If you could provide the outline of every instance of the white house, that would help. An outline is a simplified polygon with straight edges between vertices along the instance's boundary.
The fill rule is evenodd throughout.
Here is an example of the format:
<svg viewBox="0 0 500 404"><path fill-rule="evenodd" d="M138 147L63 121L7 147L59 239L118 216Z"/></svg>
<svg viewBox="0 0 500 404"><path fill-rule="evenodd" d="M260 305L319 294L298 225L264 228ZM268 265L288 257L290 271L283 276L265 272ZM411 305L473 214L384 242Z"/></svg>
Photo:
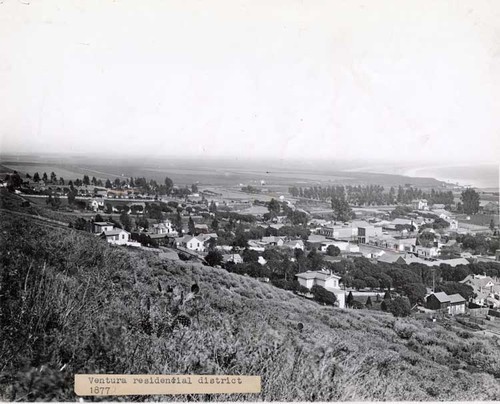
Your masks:
<svg viewBox="0 0 500 404"><path fill-rule="evenodd" d="M322 271L309 271L297 274L296 276L298 281L300 285L310 289L315 285L320 286L335 294L338 303L338 307L345 308L345 292L339 288L339 284L340 276L335 275L328 271L320 270Z"/></svg>
<svg viewBox="0 0 500 404"><path fill-rule="evenodd" d="M328 241L321 243L320 251L325 252L326 252L329 246L332 245L338 248L342 252L360 252L360 250L359 246L355 244L351 244L350 242L346 241Z"/></svg>
<svg viewBox="0 0 500 404"><path fill-rule="evenodd" d="M106 231L111 231L115 228L114 227L113 223L105 222L93 222L93 233L100 234Z"/></svg>
<svg viewBox="0 0 500 404"><path fill-rule="evenodd" d="M279 246L283 246L284 242L285 244L285 239L282 237L268 236L270 237L262 237L261 242L266 245Z"/></svg>
<svg viewBox="0 0 500 404"><path fill-rule="evenodd" d="M299 249L303 251L304 251L304 244L302 240L290 240L292 241L285 242L283 245L288 248L293 249Z"/></svg>
<svg viewBox="0 0 500 404"><path fill-rule="evenodd" d="M484 275L476 275L472 274L467 276L464 280L460 281L460 283L467 285L473 288L474 292L476 296L473 300L474 303L481 305L485 305L490 303L497 307L500 306L500 284L496 284L492 278Z"/></svg>
<svg viewBox="0 0 500 404"><path fill-rule="evenodd" d="M414 209L419 210L427 210L429 209L428 205L428 201L425 199L422 199L418 200L413 200L412 203Z"/></svg>
<svg viewBox="0 0 500 404"><path fill-rule="evenodd" d="M172 224L169 220L165 220L164 222L152 224L150 227L150 232L154 234L173 234L177 233L174 229L174 228Z"/></svg>
<svg viewBox="0 0 500 404"><path fill-rule="evenodd" d="M103 210L104 208L104 200L102 199L92 199L89 203L89 208L95 212L99 210Z"/></svg>
<svg viewBox="0 0 500 404"><path fill-rule="evenodd" d="M232 262L236 264L240 264L243 263L243 260L240 254L224 254L223 257L223 263Z"/></svg>
<svg viewBox="0 0 500 404"><path fill-rule="evenodd" d="M118 228L116 229L104 231L102 232L101 237L106 239L107 242L111 244L124 245L128 244L130 240L130 234L128 231L121 229Z"/></svg>
<svg viewBox="0 0 500 404"><path fill-rule="evenodd" d="M437 257L440 253L440 248L438 247L432 247L416 246L415 248L415 252L419 258L432 258Z"/></svg>
<svg viewBox="0 0 500 404"><path fill-rule="evenodd" d="M199 239L198 238L193 236L188 235L181 238L176 239L176 242L177 246L180 246L188 249L194 251L204 252L206 250L204 241Z"/></svg>

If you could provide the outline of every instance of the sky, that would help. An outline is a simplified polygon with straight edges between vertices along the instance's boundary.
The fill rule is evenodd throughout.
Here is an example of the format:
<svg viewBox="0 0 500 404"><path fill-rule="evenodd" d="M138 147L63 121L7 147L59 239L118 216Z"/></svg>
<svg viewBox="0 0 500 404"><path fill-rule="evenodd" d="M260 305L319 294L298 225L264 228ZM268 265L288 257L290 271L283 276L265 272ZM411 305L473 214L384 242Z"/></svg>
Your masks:
<svg viewBox="0 0 500 404"><path fill-rule="evenodd" d="M423 162L499 163L500 147L500 1L438 1L272 0L150 1L0 0L0 153L61 153L161 156L303 159L315 160L358 159Z"/></svg>

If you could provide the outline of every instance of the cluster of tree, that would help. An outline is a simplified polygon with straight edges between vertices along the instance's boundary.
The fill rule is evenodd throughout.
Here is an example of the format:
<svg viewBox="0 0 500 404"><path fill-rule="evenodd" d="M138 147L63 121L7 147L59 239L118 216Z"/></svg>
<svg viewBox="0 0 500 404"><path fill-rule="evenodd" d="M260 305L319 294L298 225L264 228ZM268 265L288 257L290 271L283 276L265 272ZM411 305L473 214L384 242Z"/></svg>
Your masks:
<svg viewBox="0 0 500 404"><path fill-rule="evenodd" d="M241 189L242 192L253 194L256 194L260 193L260 190L257 188L250 185L246 186L243 186Z"/></svg>
<svg viewBox="0 0 500 404"><path fill-rule="evenodd" d="M343 273L342 282L348 287L353 287L359 290L365 288L385 290L396 290L408 298L411 304L422 303L426 293L427 287L432 287L435 281L437 287L444 291L456 293L460 293L465 299L472 295L472 287L457 283L464 279L471 270L468 266L451 268L453 267L443 264L439 267L433 268L422 264L414 263L406 265L379 263L373 263L365 258L357 257L348 265L336 263L332 266L337 273ZM483 266L476 271L484 271Z"/></svg>
<svg viewBox="0 0 500 404"><path fill-rule="evenodd" d="M480 205L480 196L473 188L468 188L461 193L461 203L458 207L460 211L466 214L473 214L478 213Z"/></svg>
<svg viewBox="0 0 500 404"><path fill-rule="evenodd" d="M51 206L54 209L58 209L61 205L61 201L58 195L51 196L53 195L50 193L47 198L46 200L46 204Z"/></svg>
<svg viewBox="0 0 500 404"><path fill-rule="evenodd" d="M453 193L450 191L442 191L433 189L429 192L425 192L417 188L399 186L397 192L393 186L386 192L383 186L377 185L371 185L363 186L360 185L356 186L329 186L325 187L317 186L305 188L299 187L289 187L289 193L295 197L301 197L326 201L341 194L345 193L345 198L349 204L358 206L385 205L389 205L397 203L402 204L409 204L415 199L426 199L432 204L436 204L453 205Z"/></svg>
<svg viewBox="0 0 500 404"><path fill-rule="evenodd" d="M308 220L308 214L303 211L291 208L290 208L286 202L280 202L273 198L266 205L269 211L270 212L264 215L264 220L271 220L276 217L280 215L286 216L288 222L289 222L293 225L300 225L306 227Z"/></svg>
<svg viewBox="0 0 500 404"><path fill-rule="evenodd" d="M410 303L407 298L399 296L392 299L384 299L381 304L381 308L383 311L387 311L391 313L396 317L408 317L411 313L411 307Z"/></svg>
<svg viewBox="0 0 500 404"><path fill-rule="evenodd" d="M450 266L445 264L440 265L436 272L443 281L450 282L459 282L465 279L469 275L475 274L478 275L485 275L493 278L500 277L500 263L492 262L489 263L485 262L478 262L476 263L471 263L468 265L459 265L455 267Z"/></svg>
<svg viewBox="0 0 500 404"><path fill-rule="evenodd" d="M495 255L496 250L500 248L500 243L498 237L488 237L482 234L473 235L469 234L464 235L458 235L456 239L457 242L460 243L463 250L471 251L474 255Z"/></svg>
<svg viewBox="0 0 500 404"><path fill-rule="evenodd" d="M441 218L436 216L434 219L434 222L425 224L420 227L420 230L427 229L425 228L430 228L435 230L439 230L446 229L450 227L450 223L444 219Z"/></svg>

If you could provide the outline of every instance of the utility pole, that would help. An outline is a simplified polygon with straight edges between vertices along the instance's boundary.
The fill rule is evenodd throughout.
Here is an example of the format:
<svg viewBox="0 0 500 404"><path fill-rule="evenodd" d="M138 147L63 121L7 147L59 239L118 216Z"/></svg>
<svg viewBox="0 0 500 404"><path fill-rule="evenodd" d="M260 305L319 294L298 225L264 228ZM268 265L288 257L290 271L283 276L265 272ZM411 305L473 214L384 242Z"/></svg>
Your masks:
<svg viewBox="0 0 500 404"><path fill-rule="evenodd" d="M433 278L433 286L432 290L434 294L435 292L435 268L434 266L432 270Z"/></svg>

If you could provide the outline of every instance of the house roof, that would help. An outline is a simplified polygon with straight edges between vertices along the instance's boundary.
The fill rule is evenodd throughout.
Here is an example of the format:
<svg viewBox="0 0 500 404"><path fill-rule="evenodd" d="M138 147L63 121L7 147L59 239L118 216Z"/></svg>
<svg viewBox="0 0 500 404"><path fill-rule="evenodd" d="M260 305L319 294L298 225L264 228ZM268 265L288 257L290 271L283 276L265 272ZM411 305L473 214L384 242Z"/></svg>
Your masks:
<svg viewBox="0 0 500 404"><path fill-rule="evenodd" d="M169 237L167 235L167 234L149 234L149 237L152 239L160 239Z"/></svg>
<svg viewBox="0 0 500 404"><path fill-rule="evenodd" d="M405 262L403 256L398 254L384 253L384 254L378 257L377 260L378 261L388 263L395 263L399 261L402 263L404 263Z"/></svg>
<svg viewBox="0 0 500 404"><path fill-rule="evenodd" d="M353 221L352 222L352 227L360 227L364 228L369 227L373 227L373 225L368 223L368 222L361 220L355 220Z"/></svg>
<svg viewBox="0 0 500 404"><path fill-rule="evenodd" d="M462 303L466 301L460 294L455 294L451 295L448 295L449 300L451 304L456 303Z"/></svg>
<svg viewBox="0 0 500 404"><path fill-rule="evenodd" d="M322 235L320 235L310 234L307 241L313 243L317 243L326 241L326 237Z"/></svg>
<svg viewBox="0 0 500 404"><path fill-rule="evenodd" d="M296 274L296 277L304 279L319 279L324 280L332 278L338 279L342 278L338 276L327 272L319 271L308 271L302 273Z"/></svg>
<svg viewBox="0 0 500 404"><path fill-rule="evenodd" d="M284 238L282 237L268 236L264 236L266 237L262 237L261 241L265 243L276 243L280 240L283 240L284 242Z"/></svg>
<svg viewBox="0 0 500 404"><path fill-rule="evenodd" d="M201 242L203 243L207 241L212 238L214 238L211 235L207 234L201 234L195 237L195 238Z"/></svg>
<svg viewBox="0 0 500 404"><path fill-rule="evenodd" d="M300 246L304 246L304 244L302 240L292 240L285 243L285 246L293 247L297 245L298 243Z"/></svg>
<svg viewBox="0 0 500 404"><path fill-rule="evenodd" d="M437 292L432 294L437 298L437 300L442 303L450 302L450 299L448 295L444 292Z"/></svg>
<svg viewBox="0 0 500 404"><path fill-rule="evenodd" d="M130 233L123 229L115 229L108 231L104 231L103 233L107 238L107 236L111 236L118 235L122 233L130 234Z"/></svg>
<svg viewBox="0 0 500 404"><path fill-rule="evenodd" d="M242 260L242 258L239 253L238 255L237 253L235 254L223 254L223 260L224 262L238 260Z"/></svg>
<svg viewBox="0 0 500 404"><path fill-rule="evenodd" d="M113 223L107 222L93 222L94 225L101 226L111 226L109 225L113 226Z"/></svg>
<svg viewBox="0 0 500 404"><path fill-rule="evenodd" d="M394 225L410 225L414 223L415 222L411 219L401 218L397 218L392 221L393 226Z"/></svg>
<svg viewBox="0 0 500 404"><path fill-rule="evenodd" d="M443 264L449 265L453 267L460 265L468 265L471 263L465 258L453 258L455 259L438 260L438 265Z"/></svg>
<svg viewBox="0 0 500 404"><path fill-rule="evenodd" d="M490 277L473 275L469 275L463 280L459 282L462 283L467 284L475 288L477 288L486 287L490 282L494 285L495 284L492 278Z"/></svg>

